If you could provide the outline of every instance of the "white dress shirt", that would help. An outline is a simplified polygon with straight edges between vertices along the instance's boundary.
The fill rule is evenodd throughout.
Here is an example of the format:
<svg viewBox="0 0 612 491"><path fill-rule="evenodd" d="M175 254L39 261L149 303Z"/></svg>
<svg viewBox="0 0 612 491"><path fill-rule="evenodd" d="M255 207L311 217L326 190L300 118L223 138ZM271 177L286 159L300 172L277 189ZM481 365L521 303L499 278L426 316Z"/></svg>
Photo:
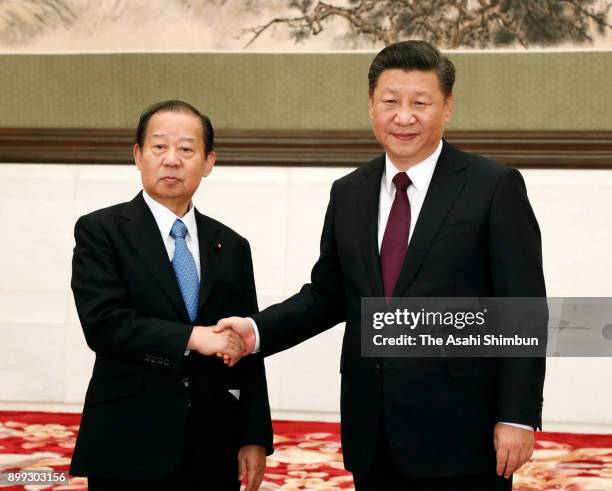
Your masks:
<svg viewBox="0 0 612 491"><path fill-rule="evenodd" d="M420 163L409 168L406 172L412 183L407 189L407 193L411 210L411 218L408 242L410 241L434 172L437 162L442 150L442 142L441 140L435 151L428 157ZM385 161L385 168L382 176L380 190L378 225L378 247L380 251L390 212L395 196L396 187L392 180L399 171L392 162L387 153Z"/></svg>
<svg viewBox="0 0 612 491"><path fill-rule="evenodd" d="M199 247L198 234L193 203L190 203L188 212L183 217L179 217L166 207L151 197L147 192L143 190L143 197L147 205L151 211L157 224L170 261L171 261L174 255L175 247L175 240L170 234L171 229L175 221L179 218L186 225L187 231L185 238L185 242L195 261L198 277L201 278L201 273Z"/></svg>

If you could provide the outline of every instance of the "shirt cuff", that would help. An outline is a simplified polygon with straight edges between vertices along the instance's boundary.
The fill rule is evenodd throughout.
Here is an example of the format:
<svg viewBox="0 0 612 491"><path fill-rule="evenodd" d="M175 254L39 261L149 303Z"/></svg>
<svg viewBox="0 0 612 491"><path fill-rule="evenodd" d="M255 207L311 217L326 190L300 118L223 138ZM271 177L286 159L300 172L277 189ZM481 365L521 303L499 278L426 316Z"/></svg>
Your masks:
<svg viewBox="0 0 612 491"><path fill-rule="evenodd" d="M532 426L520 424L504 422L499 422L500 424L504 424L506 425L531 431L534 431L534 428Z"/></svg>
<svg viewBox="0 0 612 491"><path fill-rule="evenodd" d="M253 319L249 317L250 318L246 318L251 322L254 332L255 336L255 345L254 349L252 353L254 354L259 352L260 350L260 337L257 325Z"/></svg>

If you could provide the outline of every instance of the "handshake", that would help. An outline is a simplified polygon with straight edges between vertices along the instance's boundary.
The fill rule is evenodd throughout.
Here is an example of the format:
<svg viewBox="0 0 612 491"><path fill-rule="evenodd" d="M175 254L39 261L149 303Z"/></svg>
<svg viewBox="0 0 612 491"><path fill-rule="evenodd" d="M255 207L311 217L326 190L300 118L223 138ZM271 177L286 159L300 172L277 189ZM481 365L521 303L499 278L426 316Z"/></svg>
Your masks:
<svg viewBox="0 0 612 491"><path fill-rule="evenodd" d="M223 359L225 364L231 367L235 365L241 358L250 354L255 350L256 342L255 330L251 319L238 317L228 317L230 318L221 319L216 326L195 326L192 332L187 345L187 349L198 352L203 355L210 356L215 355Z"/></svg>

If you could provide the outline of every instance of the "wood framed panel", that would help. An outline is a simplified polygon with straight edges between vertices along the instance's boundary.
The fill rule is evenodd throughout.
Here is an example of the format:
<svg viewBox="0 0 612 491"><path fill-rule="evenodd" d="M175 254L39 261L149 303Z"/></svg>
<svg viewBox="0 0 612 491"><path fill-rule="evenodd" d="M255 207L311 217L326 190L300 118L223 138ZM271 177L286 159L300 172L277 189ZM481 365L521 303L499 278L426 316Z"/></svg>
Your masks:
<svg viewBox="0 0 612 491"><path fill-rule="evenodd" d="M218 155L218 165L245 166L351 167L360 165L382 151L370 131L261 130L217 130L215 144ZM523 168L547 168L612 169L612 131L449 131L446 135L448 141L467 151L478 153L512 166ZM0 163L30 163L120 165L132 164L132 149L135 131L125 129L19 128L0 128Z"/></svg>

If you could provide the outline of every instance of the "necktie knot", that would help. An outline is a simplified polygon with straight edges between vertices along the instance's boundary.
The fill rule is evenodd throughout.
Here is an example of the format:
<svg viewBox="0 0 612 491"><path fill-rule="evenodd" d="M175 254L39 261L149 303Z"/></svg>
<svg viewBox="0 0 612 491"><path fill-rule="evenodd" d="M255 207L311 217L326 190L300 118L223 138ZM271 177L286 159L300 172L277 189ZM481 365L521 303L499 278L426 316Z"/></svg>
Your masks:
<svg viewBox="0 0 612 491"><path fill-rule="evenodd" d="M412 182L408 175L404 172L398 172L393 178L393 182L397 190L401 191L405 191L409 187Z"/></svg>
<svg viewBox="0 0 612 491"><path fill-rule="evenodd" d="M185 238L185 237L187 233L187 228L185 224L179 219L176 219L171 229L170 234L173 238Z"/></svg>

